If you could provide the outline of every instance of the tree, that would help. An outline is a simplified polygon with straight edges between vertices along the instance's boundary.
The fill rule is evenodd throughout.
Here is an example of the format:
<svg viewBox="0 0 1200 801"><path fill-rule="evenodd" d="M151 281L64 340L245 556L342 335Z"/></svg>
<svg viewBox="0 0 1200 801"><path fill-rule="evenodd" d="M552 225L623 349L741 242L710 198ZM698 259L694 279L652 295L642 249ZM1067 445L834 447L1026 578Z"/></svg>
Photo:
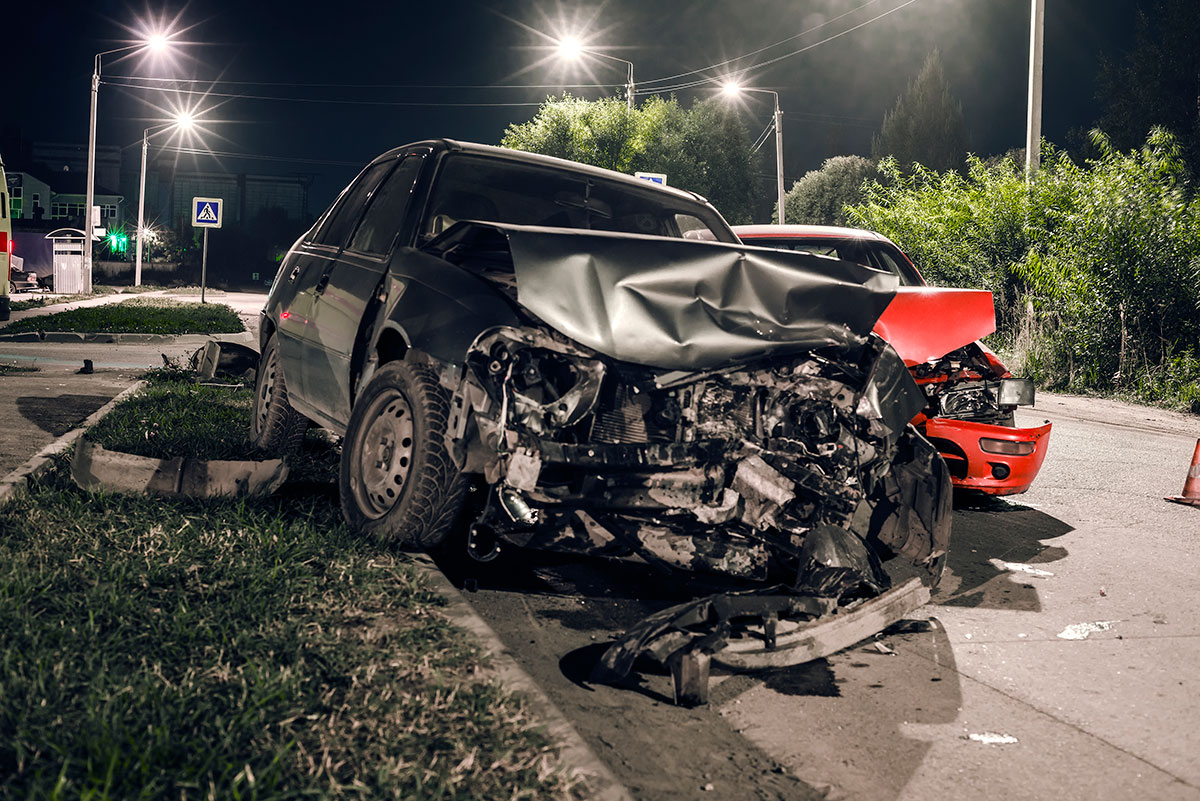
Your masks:
<svg viewBox="0 0 1200 801"><path fill-rule="evenodd" d="M547 99L530 122L509 125L502 139L501 146L549 155L628 173L639 171L666 173L669 184L707 197L731 223L750 222L758 189L758 156L751 149L749 133L735 111L714 100L697 102L689 109L682 108L676 99L651 98L632 110L622 101L612 98L590 101L565 95Z"/></svg>
<svg viewBox="0 0 1200 801"><path fill-rule="evenodd" d="M809 224L844 225L847 219L844 208L849 205L860 204L863 200L863 183L876 175L876 164L871 160L855 155L828 158L819 170L810 171L792 185L785 196L786 218L789 222Z"/></svg>
<svg viewBox="0 0 1200 801"><path fill-rule="evenodd" d="M1200 6L1193 0L1156 0L1151 3L1140 3L1134 46L1120 58L1103 60L1097 80L1097 97L1105 106L1097 126L1106 132L1117 149L1135 148L1144 142L1151 127L1160 126L1174 133L1188 163L1193 166L1200 163L1200 116L1197 99L1200 95Z"/></svg>
<svg viewBox="0 0 1200 801"><path fill-rule="evenodd" d="M879 133L872 139L872 155L878 161L890 155L906 168L916 162L935 171L962 168L968 149L968 139L960 103L952 97L944 73L939 54L935 48L928 56L920 72L890 111L886 113Z"/></svg>

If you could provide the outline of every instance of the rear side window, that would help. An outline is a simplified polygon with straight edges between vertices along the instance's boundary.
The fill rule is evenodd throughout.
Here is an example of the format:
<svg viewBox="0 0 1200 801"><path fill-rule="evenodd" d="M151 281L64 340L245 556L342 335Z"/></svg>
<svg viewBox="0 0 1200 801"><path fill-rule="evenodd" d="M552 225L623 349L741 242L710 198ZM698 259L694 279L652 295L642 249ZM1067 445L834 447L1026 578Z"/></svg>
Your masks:
<svg viewBox="0 0 1200 801"><path fill-rule="evenodd" d="M404 159L371 196L370 204L349 245L349 250L376 255L386 255L390 250L393 242L401 229L423 159L422 155L410 155Z"/></svg>
<svg viewBox="0 0 1200 801"><path fill-rule="evenodd" d="M920 286L925 284L910 263L899 251L895 251L887 245L881 243L871 251L877 264L872 265L879 269L897 274L901 279L901 284L907 286Z"/></svg>
<svg viewBox="0 0 1200 801"><path fill-rule="evenodd" d="M355 183L344 193L317 232L313 242L335 248L343 246L357 222L366 200L371 192L395 162L387 161L373 165L363 172Z"/></svg>

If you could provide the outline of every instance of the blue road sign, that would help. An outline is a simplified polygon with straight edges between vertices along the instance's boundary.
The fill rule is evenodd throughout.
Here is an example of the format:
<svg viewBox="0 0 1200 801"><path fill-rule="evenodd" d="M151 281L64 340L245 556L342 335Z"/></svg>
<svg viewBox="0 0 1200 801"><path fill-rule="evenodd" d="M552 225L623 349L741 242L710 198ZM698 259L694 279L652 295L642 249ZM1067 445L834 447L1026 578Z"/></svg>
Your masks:
<svg viewBox="0 0 1200 801"><path fill-rule="evenodd" d="M222 212L223 200L219 198L194 197L192 201L192 227L220 228L222 221Z"/></svg>

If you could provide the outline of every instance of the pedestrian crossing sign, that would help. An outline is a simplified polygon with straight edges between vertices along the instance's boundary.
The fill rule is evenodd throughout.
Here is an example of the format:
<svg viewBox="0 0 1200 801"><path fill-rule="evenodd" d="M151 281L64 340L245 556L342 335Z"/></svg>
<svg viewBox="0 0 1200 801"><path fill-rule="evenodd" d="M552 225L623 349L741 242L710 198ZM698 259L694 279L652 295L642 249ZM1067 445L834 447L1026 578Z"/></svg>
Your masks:
<svg viewBox="0 0 1200 801"><path fill-rule="evenodd" d="M194 197L192 203L192 227L203 227L220 228L222 221L222 210L223 200L219 198Z"/></svg>

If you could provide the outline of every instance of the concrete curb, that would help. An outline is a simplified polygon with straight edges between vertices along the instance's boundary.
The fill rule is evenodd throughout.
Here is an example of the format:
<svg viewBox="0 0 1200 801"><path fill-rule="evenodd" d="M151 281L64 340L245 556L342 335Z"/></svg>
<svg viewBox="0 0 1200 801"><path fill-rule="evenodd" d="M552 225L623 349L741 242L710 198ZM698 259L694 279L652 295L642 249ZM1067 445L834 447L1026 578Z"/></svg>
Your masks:
<svg viewBox="0 0 1200 801"><path fill-rule="evenodd" d="M253 333L248 331L233 333L207 334L181 334L177 335L132 333L90 333L68 332L45 332L38 331L10 334L0 333L0 341L15 342L82 343L118 344L127 343L141 344L158 343L170 343L187 336L200 336L219 339L223 341L238 341L245 339L250 342L256 341Z"/></svg>
<svg viewBox="0 0 1200 801"><path fill-rule="evenodd" d="M146 381L139 381L123 391L87 418L78 426L43 448L27 461L0 479L0 506L4 505L15 498L26 489L30 480L44 474L51 466L53 457L63 452L109 412L116 405L146 385Z"/></svg>
<svg viewBox="0 0 1200 801"><path fill-rule="evenodd" d="M559 762L583 779L588 789L586 798L596 801L634 801L633 796L613 775L544 692L508 653L498 636L474 610L459 591L441 572L427 554L415 554L412 559L435 591L445 597L447 605L440 610L450 622L468 632L489 656L493 665L492 674L501 685L516 690L526 697L536 717L544 722L549 738L559 746ZM146 385L146 381L138 381L96 411L77 427L45 447L29 460L0 479L0 507L25 492L30 480L50 470L53 457L63 452L118 404Z"/></svg>
<svg viewBox="0 0 1200 801"><path fill-rule="evenodd" d="M501 685L517 690L527 698L536 717L544 722L550 738L559 744L560 762L584 778L587 786L586 798L596 801L633 801L633 796L616 778L534 680L516 663L496 633L474 610L462 594L437 567L427 554L413 554L413 560L436 592L446 598L448 605L438 610L453 624L469 632L482 646L493 664L492 673Z"/></svg>

